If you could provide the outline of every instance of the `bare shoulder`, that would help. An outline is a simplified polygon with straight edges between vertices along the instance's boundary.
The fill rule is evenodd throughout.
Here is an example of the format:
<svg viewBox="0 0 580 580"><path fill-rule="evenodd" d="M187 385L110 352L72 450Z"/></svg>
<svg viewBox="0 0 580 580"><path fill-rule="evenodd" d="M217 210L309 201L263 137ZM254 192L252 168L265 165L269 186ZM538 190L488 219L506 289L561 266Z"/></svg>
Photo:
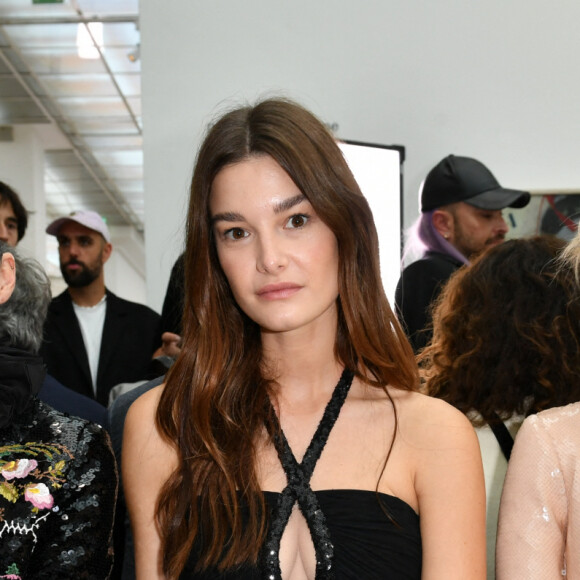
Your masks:
<svg viewBox="0 0 580 580"><path fill-rule="evenodd" d="M474 429L466 416L445 401L416 392L402 391L391 389L390 393L397 408L399 419L399 432L402 438L408 444L419 449L447 448L460 446L464 443L470 447L477 444L477 439Z"/></svg>
<svg viewBox="0 0 580 580"><path fill-rule="evenodd" d="M155 419L160 398L163 391L164 385L162 384L145 393L135 400L129 409L125 422L123 438L123 462L129 455L135 459L135 455L152 459L158 456L168 457L174 454L175 450L168 442L163 439L157 428Z"/></svg>
<svg viewBox="0 0 580 580"><path fill-rule="evenodd" d="M124 439L132 434L143 436L148 432L152 434L157 432L155 423L155 419L160 398L164 387L164 383L148 391L136 399L131 405L127 413L124 428Z"/></svg>
<svg viewBox="0 0 580 580"><path fill-rule="evenodd" d="M155 420L159 401L163 388L163 384L141 395L130 407L125 421L122 452L122 473L124 493L133 532L135 551L135 561L138 578L164 578L161 569L161 542L158 531L157 520L157 504L161 491L178 464L176 449L165 440L158 431Z"/></svg>
<svg viewBox="0 0 580 580"><path fill-rule="evenodd" d="M440 399L415 391L407 391L396 389L389 389L389 393L397 405L409 419L440 423L441 421L461 425L470 425L469 421L464 414L448 403Z"/></svg>
<svg viewBox="0 0 580 580"><path fill-rule="evenodd" d="M402 465L408 468L411 475L414 494L414 504L420 516L421 533L423 546L423 578L485 578L485 490L481 457L477 437L469 420L459 411L444 401L415 392L393 391L389 390L398 412L398 436L396 440Z"/></svg>
<svg viewBox="0 0 580 580"><path fill-rule="evenodd" d="M131 404L127 415L127 419L132 415L134 421L136 416L150 416L156 413L158 404L165 385L164 383L151 389L140 396Z"/></svg>

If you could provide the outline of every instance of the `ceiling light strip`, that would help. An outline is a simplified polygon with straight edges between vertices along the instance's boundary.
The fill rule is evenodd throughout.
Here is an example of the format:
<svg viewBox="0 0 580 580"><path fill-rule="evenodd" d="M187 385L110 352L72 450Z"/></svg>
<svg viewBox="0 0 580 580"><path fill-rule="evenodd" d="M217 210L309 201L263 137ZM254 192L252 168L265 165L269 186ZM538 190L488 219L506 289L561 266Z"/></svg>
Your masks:
<svg viewBox="0 0 580 580"><path fill-rule="evenodd" d="M132 15L112 15L110 16L104 16L87 18L83 16L71 17L0 17L0 26L46 25L71 24L77 24L81 23L88 24L93 22L112 23L138 23L138 16Z"/></svg>
<svg viewBox="0 0 580 580"><path fill-rule="evenodd" d="M81 163L99 186L105 195L115 207L121 216L125 219L127 223L133 225L139 233L143 233L144 228L143 224L136 214L129 215L133 213L129 206L128 211L123 207L122 202L117 199L117 196L122 199L123 197L114 186L109 188L104 184L102 179L96 174L91 165L85 158L86 155L94 161L94 166L99 167L106 176L106 173L87 148L83 146L79 147L75 142L82 141L80 136L72 134L68 129L65 117L61 114L61 119L56 118L47 108L42 101L29 86L28 82L13 65L6 53L6 46L0 49L0 57L6 66L12 73L31 98L44 114L48 118L58 126L68 139L73 151ZM47 96L43 97L50 102L51 106L60 111L60 108ZM30 76L37 82L32 71L29 71ZM10 46L10 50L16 52L14 48ZM107 180L110 184L110 179L106 177Z"/></svg>

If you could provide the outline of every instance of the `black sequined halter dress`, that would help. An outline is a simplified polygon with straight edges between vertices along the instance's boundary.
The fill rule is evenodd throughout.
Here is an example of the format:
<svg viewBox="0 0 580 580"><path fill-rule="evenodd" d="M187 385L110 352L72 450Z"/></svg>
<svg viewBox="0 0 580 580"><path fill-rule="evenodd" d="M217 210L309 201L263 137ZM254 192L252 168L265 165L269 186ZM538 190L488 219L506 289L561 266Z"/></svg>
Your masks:
<svg viewBox="0 0 580 580"><path fill-rule="evenodd" d="M336 421L352 383L353 373L346 369L342 374L301 463L297 462L283 432L273 440L287 478L287 485L281 493L263 492L269 512L269 529L258 565L247 565L221 573L215 568L195 572L196 552L195 547L180 578L195 580L284 580L281 573L279 555L281 539L296 502L308 525L316 555L316 580L420 580L422 553L418 514L407 504L394 496L368 490L336 489L313 491L309 483L315 467Z"/></svg>

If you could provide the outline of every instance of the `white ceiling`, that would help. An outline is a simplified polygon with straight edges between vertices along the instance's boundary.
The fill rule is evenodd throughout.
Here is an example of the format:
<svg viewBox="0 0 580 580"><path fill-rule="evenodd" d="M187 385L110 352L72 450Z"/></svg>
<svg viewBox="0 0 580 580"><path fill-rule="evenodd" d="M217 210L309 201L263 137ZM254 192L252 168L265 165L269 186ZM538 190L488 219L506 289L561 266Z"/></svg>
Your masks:
<svg viewBox="0 0 580 580"><path fill-rule="evenodd" d="M143 232L144 214L140 63L138 52L140 41L138 14L138 0L63 0L59 2L34 4L32 0L0 0L0 126L23 124L42 124L47 135L54 131L54 149L47 149L45 180L47 211L49 216L62 215L79 208L93 209L104 215L110 225L131 225L139 232ZM96 51L96 59L84 59L78 55L77 36L79 26L86 30L88 23L102 22L103 44Z"/></svg>

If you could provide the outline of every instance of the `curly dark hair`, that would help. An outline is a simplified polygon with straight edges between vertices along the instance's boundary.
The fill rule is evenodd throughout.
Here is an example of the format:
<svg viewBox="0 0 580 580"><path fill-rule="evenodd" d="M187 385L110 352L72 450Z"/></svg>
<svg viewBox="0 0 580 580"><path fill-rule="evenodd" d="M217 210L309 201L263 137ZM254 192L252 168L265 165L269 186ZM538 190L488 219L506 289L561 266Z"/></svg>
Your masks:
<svg viewBox="0 0 580 580"><path fill-rule="evenodd" d="M557 259L565 245L564 241L552 236L537 236L532 238L511 240L492 248L480 256L469 266L461 269L452 276L435 305L433 315L433 339L430 345L419 354L419 360L428 393L449 402L471 418L474 425L499 422L515 414L525 415L580 400L580 302L573 268L561 266Z"/></svg>

